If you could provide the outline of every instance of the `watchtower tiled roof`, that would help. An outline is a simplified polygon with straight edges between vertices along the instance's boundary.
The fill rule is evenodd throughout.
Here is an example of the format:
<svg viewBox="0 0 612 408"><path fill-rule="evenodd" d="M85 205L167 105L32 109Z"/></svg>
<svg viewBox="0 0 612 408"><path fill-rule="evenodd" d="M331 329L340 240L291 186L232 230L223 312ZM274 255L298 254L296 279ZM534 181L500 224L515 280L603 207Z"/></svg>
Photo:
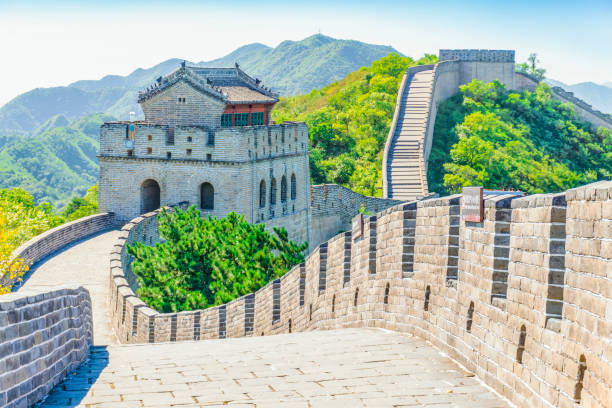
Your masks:
<svg viewBox="0 0 612 408"><path fill-rule="evenodd" d="M157 94L181 80L185 80L192 86L202 92L223 100L226 104L251 104L260 103L269 104L278 102L278 96L269 89L264 87L258 79L254 79L242 71L237 64L234 68L210 68L187 66L183 63L176 71L164 77L159 77L154 85L139 93L138 101L142 102Z"/></svg>

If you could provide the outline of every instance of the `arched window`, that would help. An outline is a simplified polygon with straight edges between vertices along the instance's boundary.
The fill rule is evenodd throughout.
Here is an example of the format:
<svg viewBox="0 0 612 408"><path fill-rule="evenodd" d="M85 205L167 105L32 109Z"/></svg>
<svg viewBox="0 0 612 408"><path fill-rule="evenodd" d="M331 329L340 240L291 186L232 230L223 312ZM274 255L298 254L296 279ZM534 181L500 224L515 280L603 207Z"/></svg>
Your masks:
<svg viewBox="0 0 612 408"><path fill-rule="evenodd" d="M295 174L292 174L291 179L291 200L295 200L297 191L296 180Z"/></svg>
<svg viewBox="0 0 612 408"><path fill-rule="evenodd" d="M210 183L206 182L201 184L200 189L200 208L206 210L210 210L214 209L214 188Z"/></svg>
<svg viewBox="0 0 612 408"><path fill-rule="evenodd" d="M155 210L160 207L160 186L156 181L151 179L147 179L142 183L141 188L141 213L147 213Z"/></svg>
<svg viewBox="0 0 612 408"><path fill-rule="evenodd" d="M469 306L467 315L466 330L467 332L471 332L473 319L474 306L474 302L472 301Z"/></svg>
<svg viewBox="0 0 612 408"><path fill-rule="evenodd" d="M266 204L266 184L264 180L261 180L260 184L259 199L259 204L260 208L264 208Z"/></svg>
<svg viewBox="0 0 612 408"><path fill-rule="evenodd" d="M271 181L270 196L270 205L274 205L276 204L277 188L276 179L274 178L273 177Z"/></svg>
<svg viewBox="0 0 612 408"><path fill-rule="evenodd" d="M287 181L285 176L283 175L282 179L281 180L281 203L285 203L287 200Z"/></svg>
<svg viewBox="0 0 612 408"><path fill-rule="evenodd" d="M526 330L526 326L522 324L520 331L519 342L516 355L516 360L517 362L522 364L524 349L525 351Z"/></svg>
<svg viewBox="0 0 612 408"><path fill-rule="evenodd" d="M580 355L579 362L577 377L577 382L575 386L574 399L575 403L580 404L581 400L581 394L583 387L584 375L587 368L585 355Z"/></svg>

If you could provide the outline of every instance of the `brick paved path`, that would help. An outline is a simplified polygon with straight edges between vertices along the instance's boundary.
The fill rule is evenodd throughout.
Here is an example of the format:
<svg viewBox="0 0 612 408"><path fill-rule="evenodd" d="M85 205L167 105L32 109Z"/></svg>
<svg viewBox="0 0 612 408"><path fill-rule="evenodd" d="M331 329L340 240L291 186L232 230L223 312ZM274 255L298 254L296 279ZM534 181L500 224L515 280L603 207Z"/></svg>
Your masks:
<svg viewBox="0 0 612 408"><path fill-rule="evenodd" d="M503 407L507 406L475 379L421 339L378 329L352 329L299 333L274 336L145 345L118 345L110 324L108 309L108 268L111 247L118 232L110 231L78 243L37 265L23 287L28 288L43 288L60 283L80 283L89 289L93 305L94 343L89 360L52 391L40 407L168 407L172 406L295 407L384 407L401 406L442 407Z"/></svg>
<svg viewBox="0 0 612 408"><path fill-rule="evenodd" d="M109 275L110 253L119 231L109 231L80 242L65 249L54 256L43 261L35 266L22 286L23 290L34 289L45 289L60 284L76 283L84 286L89 290L92 301L93 329L93 338L94 344L99 345L116 344L117 340L112 329L108 307L109 287Z"/></svg>
<svg viewBox="0 0 612 408"><path fill-rule="evenodd" d="M112 346L92 349L92 359L53 391L41 406L46 407L67 406L118 407L221 406L244 407L390 407L394 406L425 407L508 407L475 379L421 339L378 329L344 329L247 338L178 343Z"/></svg>

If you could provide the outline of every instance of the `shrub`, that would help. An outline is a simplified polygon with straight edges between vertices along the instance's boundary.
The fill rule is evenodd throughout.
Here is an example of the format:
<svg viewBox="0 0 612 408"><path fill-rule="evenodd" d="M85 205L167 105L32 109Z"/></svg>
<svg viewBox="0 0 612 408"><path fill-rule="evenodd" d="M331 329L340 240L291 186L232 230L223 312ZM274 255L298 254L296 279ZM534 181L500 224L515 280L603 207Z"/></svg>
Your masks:
<svg viewBox="0 0 612 408"><path fill-rule="evenodd" d="M139 287L136 294L153 308L162 312L173 312L205 308L209 306L222 304L257 290L273 279L282 276L293 266L303 261L307 243L299 245L289 240L284 229L275 227L272 233L267 232L263 224L249 224L243 217L232 212L224 218L209 217L202 218L198 209L194 205L185 211L177 210L172 212L162 211L159 216L159 233L164 242L151 247L138 242L128 246L128 253L134 257L132 269L137 277Z"/></svg>

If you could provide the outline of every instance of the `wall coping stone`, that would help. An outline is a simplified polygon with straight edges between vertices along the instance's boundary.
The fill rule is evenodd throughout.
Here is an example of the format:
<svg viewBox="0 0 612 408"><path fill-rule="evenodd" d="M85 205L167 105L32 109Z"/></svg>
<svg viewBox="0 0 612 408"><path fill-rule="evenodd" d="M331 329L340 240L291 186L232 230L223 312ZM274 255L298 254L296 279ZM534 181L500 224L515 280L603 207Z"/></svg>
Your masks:
<svg viewBox="0 0 612 408"><path fill-rule="evenodd" d="M612 181L607 180L604 180L571 189L566 192L567 201L582 200L590 201L599 200L604 200L612 198Z"/></svg>
<svg viewBox="0 0 612 408"><path fill-rule="evenodd" d="M512 208L534 208L541 207L560 206L565 207L567 206L566 197L566 193L564 192L562 193L538 194L522 197L517 199L512 202Z"/></svg>
<svg viewBox="0 0 612 408"><path fill-rule="evenodd" d="M511 208L511 203L516 199L522 197L515 194L501 194L497 195L484 195L484 208Z"/></svg>
<svg viewBox="0 0 612 408"><path fill-rule="evenodd" d="M462 194L457 194L443 197L427 199L422 201L417 201L417 208L421 208L441 206L452 205L456 205L460 204L460 199L461 201Z"/></svg>

